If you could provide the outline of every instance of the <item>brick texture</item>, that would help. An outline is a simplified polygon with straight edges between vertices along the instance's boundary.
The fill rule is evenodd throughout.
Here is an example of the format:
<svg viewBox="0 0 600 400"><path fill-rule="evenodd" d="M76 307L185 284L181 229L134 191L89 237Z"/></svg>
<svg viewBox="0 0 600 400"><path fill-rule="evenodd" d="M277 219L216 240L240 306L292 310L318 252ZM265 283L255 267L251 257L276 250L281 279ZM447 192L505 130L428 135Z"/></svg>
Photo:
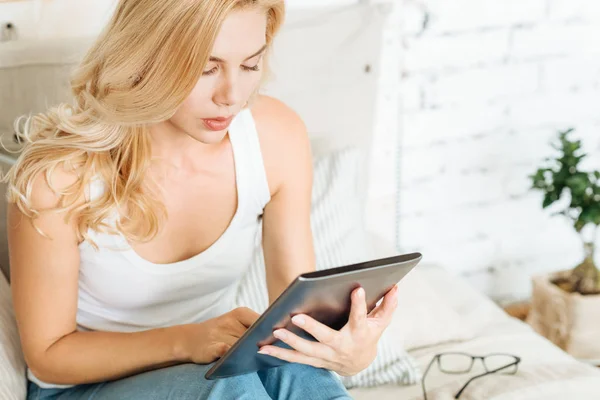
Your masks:
<svg viewBox="0 0 600 400"><path fill-rule="evenodd" d="M576 266L583 254L580 241L569 222L542 210L540 194L530 190L528 177L553 151L549 144L559 129L574 127L589 155L584 167L600 169L600 2L585 0L459 0L450 2L442 0L406 1L401 3L401 24L390 28L402 38L403 57L400 67L400 174L398 244L400 251L422 251L426 259L463 275L483 291L499 301L510 301L525 298L530 295L530 277L534 274Z"/></svg>

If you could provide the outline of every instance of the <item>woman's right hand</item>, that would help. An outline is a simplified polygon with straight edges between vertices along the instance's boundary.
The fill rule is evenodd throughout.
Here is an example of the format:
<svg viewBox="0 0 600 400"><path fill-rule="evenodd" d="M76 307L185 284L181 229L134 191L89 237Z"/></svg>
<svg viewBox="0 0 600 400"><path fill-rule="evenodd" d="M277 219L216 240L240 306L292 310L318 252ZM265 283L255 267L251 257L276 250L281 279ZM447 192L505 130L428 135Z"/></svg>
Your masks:
<svg viewBox="0 0 600 400"><path fill-rule="evenodd" d="M239 307L227 313L200 323L184 325L180 326L183 334L180 351L181 351L180 358L185 362L190 362L198 364L208 364L223 356L231 347L246 331L258 318L259 314L247 307Z"/></svg>

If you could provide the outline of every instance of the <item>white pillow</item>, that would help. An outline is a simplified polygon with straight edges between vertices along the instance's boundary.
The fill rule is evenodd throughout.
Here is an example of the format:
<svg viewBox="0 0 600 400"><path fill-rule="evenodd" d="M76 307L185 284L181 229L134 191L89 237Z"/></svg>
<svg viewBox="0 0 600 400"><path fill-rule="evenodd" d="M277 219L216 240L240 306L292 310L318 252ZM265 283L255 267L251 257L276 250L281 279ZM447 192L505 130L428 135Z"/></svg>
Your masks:
<svg viewBox="0 0 600 400"><path fill-rule="evenodd" d="M456 296L453 289L457 286L455 281L449 282L447 271L435 264L429 264L423 261L399 283L399 291L398 295L399 305L394 314L394 318L390 327L406 351L438 345L444 343L469 340L475 336L476 331L469 320L462 315L456 303ZM393 244L378 235L371 232L370 237L371 246L375 251L375 258L383 258L392 256L397 254Z"/></svg>
<svg viewBox="0 0 600 400"><path fill-rule="evenodd" d="M346 148L316 159L314 163L314 180L312 198L311 223L313 234L317 269L320 270L363 261L372 258L372 252L368 245L368 236L365 229L359 191L359 173L361 162L360 152L353 148ZM394 333L388 328L379 341L377 358L366 370L352 377L340 377L347 388L375 386L388 383L415 384L420 378L420 372L414 361L403 349L400 342L394 338ZM268 306L268 298L266 286L265 269L262 248L258 245L254 260L245 276L241 280L235 306L248 306L261 314Z"/></svg>
<svg viewBox="0 0 600 400"><path fill-rule="evenodd" d="M408 351L415 349L432 346L444 343L471 339L474 335L473 331L470 326L451 305L449 305L447 300L440 296L428 281L423 269L428 267L421 265L412 270L399 284L398 299L399 305L395 312L393 321L389 329L397 336L404 349Z"/></svg>
<svg viewBox="0 0 600 400"><path fill-rule="evenodd" d="M0 399L7 400L18 400L25 399L26 395L26 366L23 357L17 328L12 305L10 290L9 286L3 274L0 272Z"/></svg>

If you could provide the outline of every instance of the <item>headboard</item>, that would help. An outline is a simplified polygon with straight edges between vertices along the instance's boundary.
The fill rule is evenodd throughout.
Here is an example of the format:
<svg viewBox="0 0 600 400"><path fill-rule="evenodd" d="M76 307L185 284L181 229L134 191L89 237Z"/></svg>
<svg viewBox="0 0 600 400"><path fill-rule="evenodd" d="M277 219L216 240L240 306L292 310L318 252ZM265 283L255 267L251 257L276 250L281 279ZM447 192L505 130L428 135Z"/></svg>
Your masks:
<svg viewBox="0 0 600 400"><path fill-rule="evenodd" d="M1 207L0 212L0 270L9 280L9 266L8 247L6 231L6 186L4 183L0 183L0 203ZM4 173L12 165L14 158L0 153L0 172Z"/></svg>
<svg viewBox="0 0 600 400"><path fill-rule="evenodd" d="M274 45L272 61L273 76L264 89L265 93L281 99L297 111L306 123L311 139L313 151L317 155L348 146L356 146L364 150L363 182L368 176L368 158L375 124L374 120L385 12L381 5L362 2L343 6L288 10L287 20ZM68 73L94 38L75 38L50 41L20 41L0 43L0 100L3 106L0 110L0 133L11 132L15 118L23 114L43 111L49 106L68 99ZM0 265L7 270L5 227L0 225ZM4 157L3 166L11 160ZM1 192L4 202L4 187Z"/></svg>
<svg viewBox="0 0 600 400"><path fill-rule="evenodd" d="M378 7L361 4L343 7L304 11L295 11L289 14L283 30L276 40L273 51L273 81L265 86L265 92L283 100L296 110L303 117L314 144L318 142L317 151L325 151L347 145L368 145L373 127L373 119L380 62L383 16Z"/></svg>

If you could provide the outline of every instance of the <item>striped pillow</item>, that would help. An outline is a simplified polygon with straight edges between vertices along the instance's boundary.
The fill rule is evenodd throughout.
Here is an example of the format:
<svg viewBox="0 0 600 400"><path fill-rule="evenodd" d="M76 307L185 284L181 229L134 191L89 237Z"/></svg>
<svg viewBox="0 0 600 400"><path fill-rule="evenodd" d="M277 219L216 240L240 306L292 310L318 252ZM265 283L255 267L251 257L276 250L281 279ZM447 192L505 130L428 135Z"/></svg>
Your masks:
<svg viewBox="0 0 600 400"><path fill-rule="evenodd" d="M311 224L313 235L317 269L320 270L363 261L372 258L364 225L359 184L360 152L353 148L346 148L318 158L314 162L314 179L312 197ZM378 354L375 360L367 369L352 377L340 377L345 386L349 389L357 387L369 387L391 383L407 385L416 383L420 378L420 372L413 359L402 349L400 341L392 337L392 333L389 328L383 334L378 345ZM236 300L236 306L247 306L261 314L268 306L268 298L266 286L265 269L262 248L258 246L250 268L241 281Z"/></svg>
<svg viewBox="0 0 600 400"><path fill-rule="evenodd" d="M7 400L18 400L26 398L26 368L21 349L19 336L16 322L14 316L9 285L1 271L0 273L0 399Z"/></svg>

